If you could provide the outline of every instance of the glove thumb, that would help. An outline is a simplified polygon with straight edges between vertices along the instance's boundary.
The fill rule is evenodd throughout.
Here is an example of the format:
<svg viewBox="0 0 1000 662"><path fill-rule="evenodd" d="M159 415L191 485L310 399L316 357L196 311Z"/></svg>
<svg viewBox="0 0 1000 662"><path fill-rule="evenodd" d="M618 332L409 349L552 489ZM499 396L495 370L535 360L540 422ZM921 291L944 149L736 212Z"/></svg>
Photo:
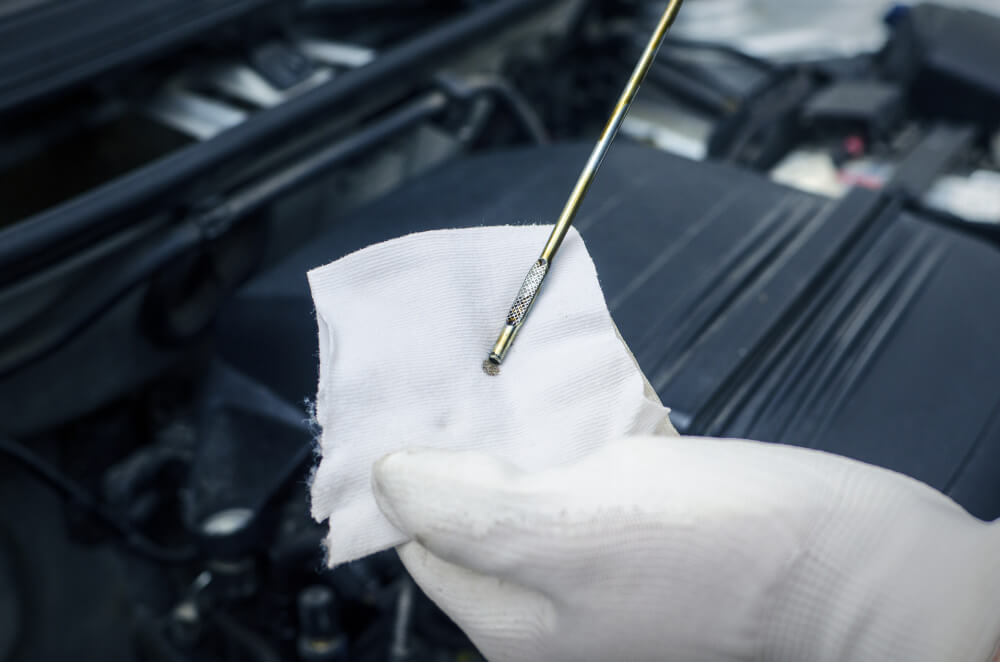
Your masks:
<svg viewBox="0 0 1000 662"><path fill-rule="evenodd" d="M539 527L534 521L536 490L528 488L522 471L482 453L424 449L412 449L389 454L375 464L372 478L374 495L380 508L393 525L438 558L483 574L525 582L539 571L538 558L528 560L531 551L524 549L526 540L537 538Z"/></svg>

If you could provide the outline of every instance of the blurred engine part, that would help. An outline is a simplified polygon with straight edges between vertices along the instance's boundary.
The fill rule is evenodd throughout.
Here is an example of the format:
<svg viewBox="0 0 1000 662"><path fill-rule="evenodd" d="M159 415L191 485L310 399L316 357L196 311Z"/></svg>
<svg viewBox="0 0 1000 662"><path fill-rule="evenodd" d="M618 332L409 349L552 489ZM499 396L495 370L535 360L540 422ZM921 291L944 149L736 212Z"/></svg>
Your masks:
<svg viewBox="0 0 1000 662"><path fill-rule="evenodd" d="M895 7L908 4L885 0L835 0L831 1L805 0L789 3L778 0L709 0L695 3L682 15L678 17L677 32L690 39L721 42L757 56L784 61L822 60L833 57L848 57L880 50L888 35L880 18ZM936 4L961 8L974 8L1000 16L1000 7L992 0L941 0Z"/></svg>
<svg viewBox="0 0 1000 662"><path fill-rule="evenodd" d="M132 68L149 60L175 52L187 43L222 27L234 29L257 20L273 20L277 12L291 7L289 0L216 0L210 3L191 0L158 0L136 3L125 0L17 0L0 5L0 43L4 44L0 70L0 111L4 111L125 67Z"/></svg>
<svg viewBox="0 0 1000 662"><path fill-rule="evenodd" d="M953 175L946 175L937 179L932 186L922 197L923 204L934 210L969 222L1000 225L1000 173L986 170L977 170L964 177Z"/></svg>
<svg viewBox="0 0 1000 662"><path fill-rule="evenodd" d="M994 64L1000 57L1000 42L996 39L1000 31L1000 16L967 9L955 9L933 4L923 4L901 14L894 26L893 36L882 55L886 75L910 83L911 102L922 113L956 121L972 121L996 129L1000 122L994 110L1000 102L1000 72Z"/></svg>
<svg viewBox="0 0 1000 662"><path fill-rule="evenodd" d="M846 81L834 82L813 96L805 105L803 116L805 123L820 134L828 133L852 135L859 135L869 142L889 137L901 121L904 108L900 87L876 81Z"/></svg>
<svg viewBox="0 0 1000 662"><path fill-rule="evenodd" d="M105 5L92 24L62 23L62 35L110 54L105 68L66 68L41 91L15 98L1 111L0 200L0 490L4 494L0 531L0 659L189 660L283 659L336 660L478 659L467 639L412 584L392 554L329 571L323 565L320 527L309 518L306 486L314 455L308 411L302 399L289 400L218 359L212 330L218 310L249 275L280 260L343 213L464 152L547 141L547 131L534 109L502 74L510 52L532 52L541 39L562 39L579 3L517 0L487 6L442 2L357 7L255 2L262 10L187 31L183 20L156 24L163 43L143 39L142 10ZM27 5L0 17L0 30L48 19L89 3ZM120 27L121 51L93 41L105 18ZM0 60L11 62L31 45L17 39L2 41Z"/></svg>
<svg viewBox="0 0 1000 662"><path fill-rule="evenodd" d="M383 37L369 25L370 44L347 49L335 34L342 21L304 17L312 50L325 45L327 61L344 52L351 54L343 66L320 65L334 72L325 80L304 79L307 85L277 104L245 105L213 130L185 135L172 129L182 117L206 127L204 104L159 109L175 119L148 132L150 103L166 94L194 96L235 107L228 89L198 87L216 59L200 47L172 59L167 75L148 74L151 96L111 100L114 130L84 128L70 139L53 138L47 118L22 113L8 126L25 148L6 151L10 176L2 177L7 227L0 231L0 301L8 313L0 323L0 429L19 434L73 418L162 371L178 356L174 348L195 340L204 331L219 303L256 265L270 263L314 233L324 212L349 209L439 162L492 141L502 144L545 139L531 108L498 76L510 43L532 42L564 25L565 4L517 0L483 8L420 16L425 29L402 43L393 34L399 15L389 11ZM53 401L42 404L23 383L50 383ZM88 388L62 375L66 362L79 366ZM104 356L121 357L124 350L132 359L107 366ZM136 316L152 336L133 333ZM59 106L59 112L86 113L85 108ZM111 156L103 169L101 148ZM141 152L134 158L121 158L130 151Z"/></svg>

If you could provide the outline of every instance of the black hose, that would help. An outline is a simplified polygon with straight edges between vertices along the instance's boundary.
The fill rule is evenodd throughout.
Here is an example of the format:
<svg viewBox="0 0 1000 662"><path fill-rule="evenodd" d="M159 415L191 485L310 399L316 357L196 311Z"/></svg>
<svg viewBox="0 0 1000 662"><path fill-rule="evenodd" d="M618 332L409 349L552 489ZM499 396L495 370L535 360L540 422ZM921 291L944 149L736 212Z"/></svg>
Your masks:
<svg viewBox="0 0 1000 662"><path fill-rule="evenodd" d="M736 109L736 102L723 94L686 75L660 63L655 63L646 74L650 83L672 94L682 101L690 104L716 117L728 115Z"/></svg>
<svg viewBox="0 0 1000 662"><path fill-rule="evenodd" d="M467 77L460 77L449 74L440 74L435 77L435 82L446 94L461 101L465 101L482 96L492 97L501 102L517 121L527 136L537 145L546 145L550 143L550 137L541 119L521 92L503 77L496 75L478 75Z"/></svg>
<svg viewBox="0 0 1000 662"><path fill-rule="evenodd" d="M550 143L550 138L548 132L540 118L523 95L507 81L498 77L493 77L479 83L484 93L490 94L500 100L518 121L525 132L536 145L546 145Z"/></svg>
<svg viewBox="0 0 1000 662"><path fill-rule="evenodd" d="M228 160L255 149L293 127L356 101L359 95L414 79L415 74L425 71L441 60L454 57L456 50L493 35L518 18L553 7L555 0L506 0L486 4L385 51L369 64L347 72L266 112L258 114L208 141L179 150L87 193L0 231L0 284L27 268L25 264L57 246L69 250L71 240L96 231L106 232L128 220L130 213L140 205L163 200L168 194Z"/></svg>
<svg viewBox="0 0 1000 662"><path fill-rule="evenodd" d="M0 380L40 359L64 344L97 320L117 302L176 258L197 246L202 238L202 232L189 222L172 228L147 252L126 262L113 281L103 288L99 299L85 310L79 313L61 325L48 327L33 334L28 341L27 347L21 345L5 354L0 352Z"/></svg>
<svg viewBox="0 0 1000 662"><path fill-rule="evenodd" d="M727 55L756 67L765 72L770 72L778 70L778 65L766 59L755 56L726 44L709 41L698 40L670 35L665 41L663 45L670 47L687 48L693 50L706 50Z"/></svg>
<svg viewBox="0 0 1000 662"><path fill-rule="evenodd" d="M296 187L300 186L329 169L363 153L369 149L434 116L447 106L448 101L444 93L434 92L419 98L380 118L348 137L308 155L281 169L233 192L220 203L203 212L194 213L189 219L173 227L147 252L126 262L113 281L103 288L98 300L63 324L40 331L29 339L27 347L21 346L5 355L0 351L0 379L20 370L29 364L35 362L69 341L139 285L184 253L228 231L237 222Z"/></svg>
<svg viewBox="0 0 1000 662"><path fill-rule="evenodd" d="M199 216L197 222L204 230L209 238L214 238L229 229L234 221L246 216L348 159L358 156L407 129L430 119L445 109L448 104L446 96L440 93L430 93L403 105L343 139L297 160L290 165L228 195L224 201L209 211Z"/></svg>
<svg viewBox="0 0 1000 662"><path fill-rule="evenodd" d="M142 557L155 562L171 564L189 562L195 558L195 547L168 548L153 541L143 534L129 522L121 518L104 504L98 501L87 489L23 445L0 435L0 454L12 459L28 470L37 478L73 502L92 513L122 539L130 550Z"/></svg>

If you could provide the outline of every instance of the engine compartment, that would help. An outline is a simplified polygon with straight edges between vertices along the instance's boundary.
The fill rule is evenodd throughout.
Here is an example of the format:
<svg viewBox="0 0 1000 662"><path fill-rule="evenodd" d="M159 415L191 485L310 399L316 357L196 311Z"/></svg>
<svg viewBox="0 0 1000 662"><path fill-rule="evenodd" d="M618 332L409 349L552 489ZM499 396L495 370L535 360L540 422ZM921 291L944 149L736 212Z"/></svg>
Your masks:
<svg viewBox="0 0 1000 662"><path fill-rule="evenodd" d="M12 37L0 53L0 241L0 660L477 660L473 645L413 584L392 551L330 570L322 557L323 527L310 518L307 488L314 457L310 404L316 381L316 328L304 272L366 245L423 229L550 221L557 213L657 11L655 3L522 0L355 2L320 1L231 3L233 14L173 22L178 38L150 44L146 14L119 31L102 66L71 68L57 57L29 91L15 63L38 44ZM698 37L697 14L667 42L575 225L589 244L613 318L682 433L747 437L829 450L901 471L944 491L979 518L1000 517L995 469L1000 463L1000 314L992 295L1000 270L1000 212L982 183L1000 174L1000 88L954 34L1000 44L1000 20L968 9L925 5L887 16L889 37L878 52L757 54L744 43L718 44ZM0 20L0 34L24 35L17 21L45 27L57 10L30 4ZM60 37L95 41L64 21ZM941 107L941 89L956 101Z"/></svg>

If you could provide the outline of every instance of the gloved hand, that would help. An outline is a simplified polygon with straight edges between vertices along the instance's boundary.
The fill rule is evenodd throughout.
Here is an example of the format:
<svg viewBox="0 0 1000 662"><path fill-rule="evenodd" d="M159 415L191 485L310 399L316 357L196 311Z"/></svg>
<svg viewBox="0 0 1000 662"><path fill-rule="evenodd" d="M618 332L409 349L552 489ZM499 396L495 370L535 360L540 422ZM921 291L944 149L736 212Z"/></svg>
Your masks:
<svg viewBox="0 0 1000 662"><path fill-rule="evenodd" d="M577 463L529 475L481 454L431 450L402 451L385 456L374 468L373 485L381 510L413 540L399 548L400 557L423 590L459 624L490 661L522 660L773 661L988 661L994 653L1000 634L1000 525L982 523L934 489L900 474L822 452L756 442L699 438L642 437L614 441Z"/></svg>

